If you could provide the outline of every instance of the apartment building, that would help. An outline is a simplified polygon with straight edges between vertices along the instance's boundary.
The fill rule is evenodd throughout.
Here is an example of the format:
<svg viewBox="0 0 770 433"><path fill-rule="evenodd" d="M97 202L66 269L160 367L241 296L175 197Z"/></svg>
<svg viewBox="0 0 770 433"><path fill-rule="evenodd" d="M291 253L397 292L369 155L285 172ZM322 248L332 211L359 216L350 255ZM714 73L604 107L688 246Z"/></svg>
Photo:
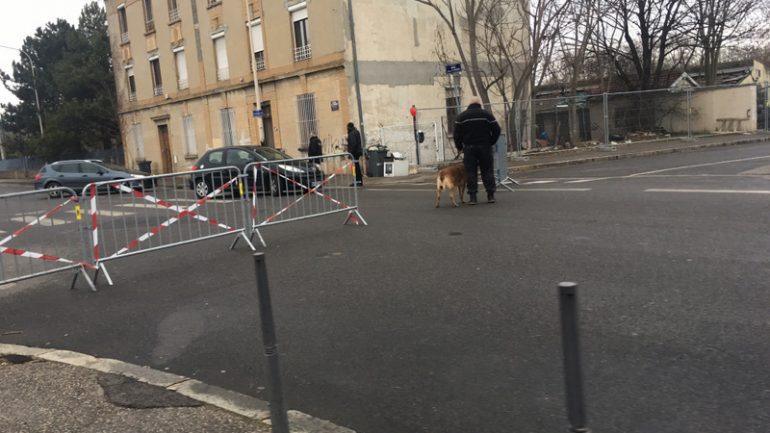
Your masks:
<svg viewBox="0 0 770 433"><path fill-rule="evenodd" d="M314 130L323 139L326 154L344 150L345 124L350 121L375 131L378 126L411 122L408 109L412 105L438 107L447 103L445 66L436 58L436 31L443 25L434 11L410 0L106 0L126 164L132 167L142 160L151 160L154 174L187 170L207 148L255 143L278 148L298 157ZM352 1L358 60L354 63L349 1ZM363 120L359 119L355 66L359 67L358 81Z"/></svg>

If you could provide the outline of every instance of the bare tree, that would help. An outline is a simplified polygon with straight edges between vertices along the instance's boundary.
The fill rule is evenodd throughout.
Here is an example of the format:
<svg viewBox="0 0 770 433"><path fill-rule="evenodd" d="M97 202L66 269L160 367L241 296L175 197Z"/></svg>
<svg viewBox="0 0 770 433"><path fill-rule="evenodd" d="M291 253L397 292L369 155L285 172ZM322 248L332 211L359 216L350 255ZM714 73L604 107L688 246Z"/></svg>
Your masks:
<svg viewBox="0 0 770 433"><path fill-rule="evenodd" d="M744 39L750 36L755 40L759 40L766 34L767 28L756 13L763 0L701 0L693 2L690 6L690 13L697 30L696 43L701 56L701 63L704 69L705 81L708 86L716 83L718 66L721 58L722 49L730 44Z"/></svg>
<svg viewBox="0 0 770 433"><path fill-rule="evenodd" d="M606 0L607 10L602 16L602 24L605 37L597 42L605 57L614 62L614 71L628 89L635 90L653 89L663 84L663 77L684 65L671 64L669 56L688 44L688 34L692 28L687 19L687 6L684 0ZM622 43L618 44L614 38L605 38L619 33Z"/></svg>
<svg viewBox="0 0 770 433"><path fill-rule="evenodd" d="M569 128L570 142L574 147L580 140L580 132L578 124L578 103L577 96L578 84L583 75L590 42L594 35L602 8L602 0L573 0L568 3L565 13L565 17L563 26L564 30L559 34L561 59L565 67L564 72L569 86L565 93L570 96L568 101L569 109Z"/></svg>
<svg viewBox="0 0 770 433"><path fill-rule="evenodd" d="M477 43L477 31L481 14L489 0L414 0L417 2L430 7L434 9L446 24L452 36L457 52L465 71L468 71L470 77L469 81L472 93L480 97L485 104L489 104L489 95L484 80L484 71L480 68L478 53L476 49ZM462 44L461 35L464 29L468 33L468 46Z"/></svg>

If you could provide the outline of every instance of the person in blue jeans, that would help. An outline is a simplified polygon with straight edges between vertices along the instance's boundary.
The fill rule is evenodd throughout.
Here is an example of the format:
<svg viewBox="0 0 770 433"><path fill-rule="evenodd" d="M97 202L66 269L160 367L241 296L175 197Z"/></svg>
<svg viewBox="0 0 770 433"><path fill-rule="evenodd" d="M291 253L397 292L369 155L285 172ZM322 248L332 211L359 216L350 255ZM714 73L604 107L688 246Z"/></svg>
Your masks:
<svg viewBox="0 0 770 433"><path fill-rule="evenodd" d="M457 150L464 152L463 162L465 167L467 179L467 189L470 196L469 205L477 205L478 177L478 170L480 169L483 183L486 190L488 203L495 203L496 181L494 175L494 146L501 134L501 129L493 114L482 108L480 98L472 97L467 109L456 118L454 130L454 139Z"/></svg>

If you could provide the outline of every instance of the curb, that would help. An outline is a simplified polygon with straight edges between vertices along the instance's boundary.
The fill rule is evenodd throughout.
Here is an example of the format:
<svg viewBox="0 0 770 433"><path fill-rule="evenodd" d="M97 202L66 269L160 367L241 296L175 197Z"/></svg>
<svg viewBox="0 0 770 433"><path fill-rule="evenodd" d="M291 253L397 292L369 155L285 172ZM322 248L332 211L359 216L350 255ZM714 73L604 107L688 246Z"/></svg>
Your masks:
<svg viewBox="0 0 770 433"><path fill-rule="evenodd" d="M48 349L9 344L0 344L0 355L21 355L42 360L60 363L106 373L115 374L131 378L141 382L166 389L234 414L257 421L268 427L270 426L270 412L268 402L229 390L206 384L194 379L108 358L99 358L85 354L66 350ZM309 415L298 411L288 410L288 418L292 433L356 433L355 431Z"/></svg>
<svg viewBox="0 0 770 433"><path fill-rule="evenodd" d="M740 140L725 142L708 143L684 147L653 150L593 157L561 161L547 162L537 164L533 164L514 166L509 166L509 172L519 172L551 167L561 167L593 162L626 159L666 154L690 152L708 148L723 147L748 144L770 142L770 137L757 137Z"/></svg>

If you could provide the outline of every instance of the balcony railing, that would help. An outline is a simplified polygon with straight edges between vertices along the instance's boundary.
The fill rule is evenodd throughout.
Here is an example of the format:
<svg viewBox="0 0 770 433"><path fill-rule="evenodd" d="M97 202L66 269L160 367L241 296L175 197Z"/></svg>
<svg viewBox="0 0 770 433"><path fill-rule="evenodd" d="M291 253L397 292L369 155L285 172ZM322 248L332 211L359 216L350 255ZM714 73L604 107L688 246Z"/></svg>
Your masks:
<svg viewBox="0 0 770 433"><path fill-rule="evenodd" d="M155 96L159 96L163 95L163 88L162 84L160 85L155 85L153 88L153 95Z"/></svg>
<svg viewBox="0 0 770 433"><path fill-rule="evenodd" d="M295 62L305 60L311 58L312 54L311 46L312 45L308 44L303 46L295 48L294 52Z"/></svg>
<svg viewBox="0 0 770 433"><path fill-rule="evenodd" d="M145 29L147 33L149 33L155 31L155 29L154 20L150 20L145 22Z"/></svg>
<svg viewBox="0 0 770 433"><path fill-rule="evenodd" d="M124 44L129 42L129 34L128 32L124 32L122 33L121 34L121 43Z"/></svg>
<svg viewBox="0 0 770 433"><path fill-rule="evenodd" d="M228 80L229 78L229 68L218 68L217 71L217 80L220 81Z"/></svg>
<svg viewBox="0 0 770 433"><path fill-rule="evenodd" d="M180 17L178 8L174 8L169 10L169 21L172 23L180 20Z"/></svg>
<svg viewBox="0 0 770 433"><path fill-rule="evenodd" d="M186 79L179 79L178 82L178 86L179 90L183 90L188 88L189 86L188 80Z"/></svg>
<svg viewBox="0 0 770 433"><path fill-rule="evenodd" d="M136 101L136 93L134 92L129 92L128 97L129 101L131 102Z"/></svg>

